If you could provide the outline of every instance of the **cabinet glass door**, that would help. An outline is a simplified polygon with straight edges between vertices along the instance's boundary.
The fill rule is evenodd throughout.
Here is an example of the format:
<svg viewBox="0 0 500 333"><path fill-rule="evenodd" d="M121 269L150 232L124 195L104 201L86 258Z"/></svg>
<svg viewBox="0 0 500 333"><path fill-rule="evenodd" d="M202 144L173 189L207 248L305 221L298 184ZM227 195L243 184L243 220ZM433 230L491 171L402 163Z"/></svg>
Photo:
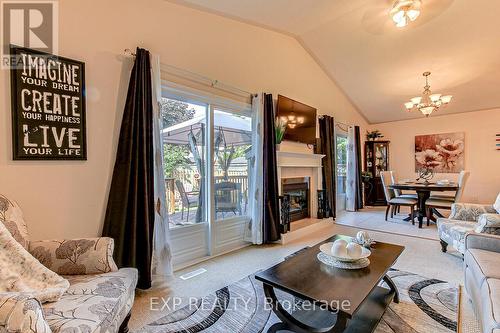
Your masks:
<svg viewBox="0 0 500 333"><path fill-rule="evenodd" d="M374 146L374 152L375 156L374 160L375 166L375 172L377 177L380 176L380 172L383 171L387 171L388 169L388 152L387 145L384 143L376 143Z"/></svg>

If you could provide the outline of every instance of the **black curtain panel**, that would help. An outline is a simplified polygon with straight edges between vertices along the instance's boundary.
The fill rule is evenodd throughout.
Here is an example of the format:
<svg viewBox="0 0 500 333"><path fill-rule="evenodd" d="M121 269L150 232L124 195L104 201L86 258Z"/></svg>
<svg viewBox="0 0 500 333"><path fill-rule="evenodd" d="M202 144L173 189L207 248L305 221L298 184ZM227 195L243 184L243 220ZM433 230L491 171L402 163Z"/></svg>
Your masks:
<svg viewBox="0 0 500 333"><path fill-rule="evenodd" d="M362 169L361 150L360 127L355 125L355 143L356 165L356 184L355 205L355 209L358 210L363 208L362 189Z"/></svg>
<svg viewBox="0 0 500 333"><path fill-rule="evenodd" d="M153 139L153 111L150 54L147 50L137 48L135 62L131 74L120 132L116 157L103 230L103 236L112 237L115 241L114 257L119 267L136 267L139 272L138 288L147 289L151 287L151 266L154 220L154 162Z"/></svg>
<svg viewBox="0 0 500 333"><path fill-rule="evenodd" d="M336 162L335 131L335 125L334 118L330 116L324 115L319 120L319 143L317 152L325 156L322 160L322 187L326 195L325 202L326 200L326 206L325 217L336 217Z"/></svg>
<svg viewBox="0 0 500 333"><path fill-rule="evenodd" d="M280 236L279 227L280 223L279 212L278 189L277 168L277 161L276 154L274 118L273 99L271 94L265 94L264 99L263 146L263 171L264 207L263 218L263 242L268 243L279 240Z"/></svg>

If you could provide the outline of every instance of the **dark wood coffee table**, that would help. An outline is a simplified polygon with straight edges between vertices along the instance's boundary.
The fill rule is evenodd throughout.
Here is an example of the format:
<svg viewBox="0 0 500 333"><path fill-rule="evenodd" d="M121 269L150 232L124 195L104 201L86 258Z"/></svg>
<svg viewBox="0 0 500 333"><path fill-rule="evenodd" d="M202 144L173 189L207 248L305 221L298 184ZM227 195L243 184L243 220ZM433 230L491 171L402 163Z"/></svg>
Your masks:
<svg viewBox="0 0 500 333"><path fill-rule="evenodd" d="M387 274L388 271L403 251L404 247L397 245L379 242L372 249L369 266L363 269L353 270L340 269L324 264L317 259L320 245L326 242L332 242L339 238L350 239L348 236L336 235L295 255L272 267L255 275L256 279L263 282L265 293L275 313L281 321L270 327L268 333L282 330L302 333L311 332L342 332L357 333L373 332L391 301L399 302L399 296L395 285ZM279 289L309 303L304 308L289 313L278 300L275 293L275 289ZM388 285L389 289L378 286L382 279Z"/></svg>

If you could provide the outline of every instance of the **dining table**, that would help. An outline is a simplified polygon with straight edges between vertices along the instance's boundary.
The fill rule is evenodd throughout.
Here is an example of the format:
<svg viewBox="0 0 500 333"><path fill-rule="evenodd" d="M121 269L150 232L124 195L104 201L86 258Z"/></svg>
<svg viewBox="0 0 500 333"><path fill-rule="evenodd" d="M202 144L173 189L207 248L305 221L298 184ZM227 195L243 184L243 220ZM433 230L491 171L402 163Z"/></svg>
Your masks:
<svg viewBox="0 0 500 333"><path fill-rule="evenodd" d="M410 191L415 191L417 194L417 202L418 214L417 216L419 224L419 228L422 228L423 222L424 217L426 217L426 207L425 202L430 196L431 192L457 191L459 186L455 183L449 183L445 184L432 182L424 183L426 182L402 182L400 183L395 183L388 186L388 188L393 190Z"/></svg>

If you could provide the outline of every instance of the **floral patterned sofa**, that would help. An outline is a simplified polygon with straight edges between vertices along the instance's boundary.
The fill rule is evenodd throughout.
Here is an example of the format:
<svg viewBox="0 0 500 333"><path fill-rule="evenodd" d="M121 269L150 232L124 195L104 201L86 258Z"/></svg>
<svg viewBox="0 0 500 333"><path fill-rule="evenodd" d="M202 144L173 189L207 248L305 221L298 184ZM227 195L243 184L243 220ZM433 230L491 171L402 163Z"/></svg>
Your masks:
<svg viewBox="0 0 500 333"><path fill-rule="evenodd" d="M113 239L104 237L67 240L30 241L22 212L17 203L0 194L0 220L16 241L20 244L46 267L67 279L71 285L58 301L42 304L28 294L17 292L0 292L0 332L46 332L83 333L128 332L127 325L134 299L137 280L137 270L132 268L117 269L112 257L114 245Z"/></svg>
<svg viewBox="0 0 500 333"><path fill-rule="evenodd" d="M447 251L447 246L451 245L459 252L464 254L465 250L465 237L467 233L482 233L487 234L500 235L500 193L499 193L494 204L488 205L461 203L456 203L452 205L450 217L446 218L438 218L437 225L443 253Z"/></svg>

